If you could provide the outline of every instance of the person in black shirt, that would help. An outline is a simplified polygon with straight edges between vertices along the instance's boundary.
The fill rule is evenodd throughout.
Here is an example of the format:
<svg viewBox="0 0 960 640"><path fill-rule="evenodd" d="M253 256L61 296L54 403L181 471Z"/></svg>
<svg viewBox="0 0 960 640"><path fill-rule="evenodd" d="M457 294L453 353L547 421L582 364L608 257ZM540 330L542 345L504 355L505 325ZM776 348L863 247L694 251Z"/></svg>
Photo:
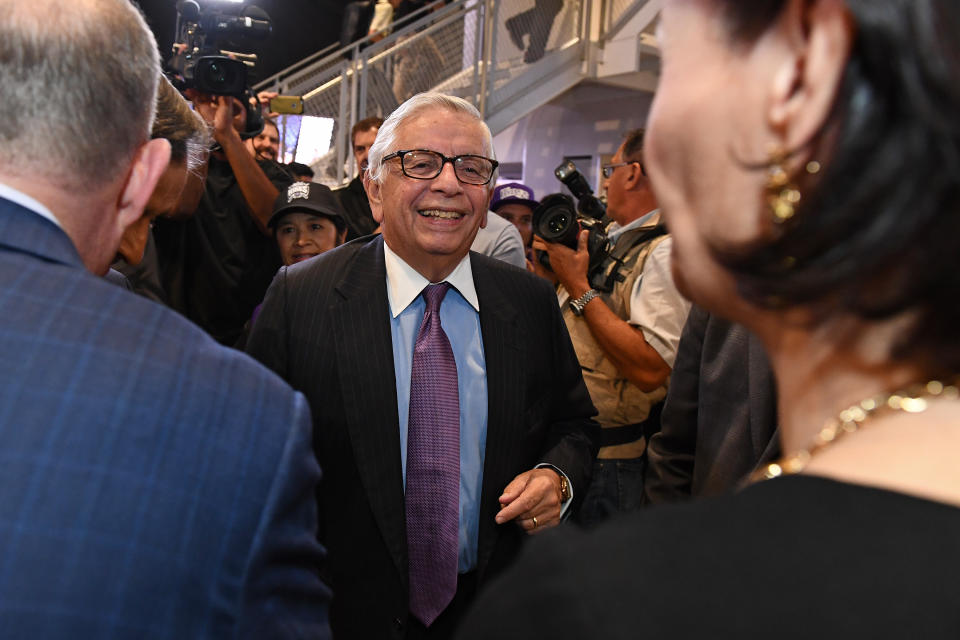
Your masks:
<svg viewBox="0 0 960 640"><path fill-rule="evenodd" d="M348 185L335 191L345 212L348 229L347 240L371 234L377 229L378 225L373 218L371 210L363 184L363 176L367 168L367 156L370 148L375 140L379 129L383 122L382 118L372 117L361 120L354 125L351 132L351 141L358 174Z"/></svg>
<svg viewBox="0 0 960 640"><path fill-rule="evenodd" d="M163 284L170 305L203 328L222 344L235 345L254 308L261 300L280 263L280 257L268 225L276 196L293 181L289 174L273 160L256 160L244 144L240 134L246 128L246 109L235 98L191 93L190 97L201 116L212 125L214 138L220 148L211 153L204 192L193 215L183 220L158 219L154 229Z"/></svg>

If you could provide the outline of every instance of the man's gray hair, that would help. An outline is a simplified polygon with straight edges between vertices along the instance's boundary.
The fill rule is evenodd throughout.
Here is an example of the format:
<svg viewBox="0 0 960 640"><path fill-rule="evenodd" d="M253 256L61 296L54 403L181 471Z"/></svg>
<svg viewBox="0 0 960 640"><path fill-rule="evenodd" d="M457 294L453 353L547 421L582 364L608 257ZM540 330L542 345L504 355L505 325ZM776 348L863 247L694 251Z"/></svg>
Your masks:
<svg viewBox="0 0 960 640"><path fill-rule="evenodd" d="M0 119L0 170L19 177L41 174L50 179L51 167L57 167L54 179L71 186L99 186L117 177L127 166L139 146L150 138L160 69L156 41L139 11L127 0L1 0L0 5Z"/></svg>
<svg viewBox="0 0 960 640"><path fill-rule="evenodd" d="M416 116L425 111L437 108L469 116L481 124L485 135L485 154L492 159L496 159L491 132L476 108L464 99L436 92L426 92L415 95L407 100L391 113L379 129L374 143L369 150L368 159L368 172L371 180L382 184L385 177L383 169L383 157L393 152L399 126L407 120ZM496 170L489 184L495 184L497 175Z"/></svg>

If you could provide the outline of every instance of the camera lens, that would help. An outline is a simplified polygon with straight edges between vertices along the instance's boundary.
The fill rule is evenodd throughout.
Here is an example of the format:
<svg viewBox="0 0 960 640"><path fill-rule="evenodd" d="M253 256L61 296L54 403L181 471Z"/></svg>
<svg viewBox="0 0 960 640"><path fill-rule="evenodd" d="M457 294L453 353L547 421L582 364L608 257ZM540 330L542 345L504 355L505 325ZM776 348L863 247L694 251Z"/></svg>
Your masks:
<svg viewBox="0 0 960 640"><path fill-rule="evenodd" d="M533 223L534 233L548 242L561 243L575 249L579 227L573 201L569 196L562 194L553 194L545 197L533 213Z"/></svg>
<svg viewBox="0 0 960 640"><path fill-rule="evenodd" d="M216 63L210 65L209 70L209 80L211 84L221 86L228 83L228 71L220 65Z"/></svg>
<svg viewBox="0 0 960 640"><path fill-rule="evenodd" d="M564 211L559 211L555 213L555 215L551 216L545 221L547 227L551 233L560 236L568 226L568 218Z"/></svg>

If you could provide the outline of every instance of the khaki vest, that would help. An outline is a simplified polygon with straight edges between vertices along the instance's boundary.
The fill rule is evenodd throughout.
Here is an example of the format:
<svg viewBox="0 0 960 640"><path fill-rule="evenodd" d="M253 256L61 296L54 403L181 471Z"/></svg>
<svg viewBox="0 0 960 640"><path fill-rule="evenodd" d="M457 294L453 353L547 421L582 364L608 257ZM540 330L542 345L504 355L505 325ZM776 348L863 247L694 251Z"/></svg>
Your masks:
<svg viewBox="0 0 960 640"><path fill-rule="evenodd" d="M568 304L563 307L562 313L581 367L584 380L591 398L598 412L597 420L602 427L616 427L638 423L645 420L653 406L664 399L667 389L666 384L650 392L642 391L623 376L596 342L585 319L574 315ZM630 318L630 295L637 279L641 276L646 259L655 247L668 236L661 235L651 240L640 243L629 249L623 258L624 264L618 271L626 276L622 282L617 282L610 293L602 293L599 297L622 321ZM645 443L642 437L633 442L600 448L598 458L638 458L644 451ZM660 221L658 215L653 220L639 229L627 232L618 239L618 243L631 241L630 236L648 231Z"/></svg>

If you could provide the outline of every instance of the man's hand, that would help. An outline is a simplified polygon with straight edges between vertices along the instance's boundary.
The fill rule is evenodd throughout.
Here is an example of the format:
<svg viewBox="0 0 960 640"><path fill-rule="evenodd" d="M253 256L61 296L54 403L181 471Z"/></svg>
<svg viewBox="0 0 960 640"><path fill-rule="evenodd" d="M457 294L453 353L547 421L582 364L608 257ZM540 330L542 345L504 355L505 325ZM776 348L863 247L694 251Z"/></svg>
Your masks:
<svg viewBox="0 0 960 640"><path fill-rule="evenodd" d="M193 90L187 90L186 95L193 103L197 111L206 122L212 126L214 138L221 146L225 146L228 139L239 141L238 129L244 128L246 113L242 103L236 98L229 96L221 96L197 92Z"/></svg>
<svg viewBox="0 0 960 640"><path fill-rule="evenodd" d="M495 518L498 525L513 520L522 528L531 534L555 526L560 523L561 507L560 475L554 470L549 468L539 468L522 473L509 483L500 497L501 510Z"/></svg>
<svg viewBox="0 0 960 640"><path fill-rule="evenodd" d="M212 124L214 136L228 162L254 221L258 228L264 235L272 236L272 232L267 225L272 213L273 204L278 194L278 189L268 178L244 144L239 134L246 126L246 110L241 101L233 97L225 96L218 96L191 91L187 95L193 102L198 112L208 123Z"/></svg>
<svg viewBox="0 0 960 640"><path fill-rule="evenodd" d="M551 268L572 299L577 299L591 288L587 276L589 264L589 254L587 250L587 239L590 231L582 230L578 237L578 243L576 252L561 243L547 243L536 235L533 241L533 248L547 252Z"/></svg>
<svg viewBox="0 0 960 640"><path fill-rule="evenodd" d="M262 112L267 116L271 118L277 118L280 114L269 109L270 105L270 101L274 98L278 97L278 93L274 91L261 91L257 93L257 98Z"/></svg>

